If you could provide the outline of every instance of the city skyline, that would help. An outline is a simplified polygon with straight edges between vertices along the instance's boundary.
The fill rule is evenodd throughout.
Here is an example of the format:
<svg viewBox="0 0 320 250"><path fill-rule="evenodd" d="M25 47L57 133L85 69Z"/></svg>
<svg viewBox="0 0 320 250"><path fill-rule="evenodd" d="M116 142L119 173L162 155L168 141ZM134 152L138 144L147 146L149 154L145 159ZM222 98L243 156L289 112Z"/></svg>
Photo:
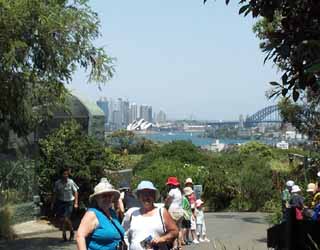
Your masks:
<svg viewBox="0 0 320 250"><path fill-rule="evenodd" d="M127 128L128 125L134 122L142 119L149 123L166 123L166 113L162 110L153 113L153 107L150 105L142 104L138 104L134 102L131 102L127 99L122 99L121 97L115 98L105 97L101 97L95 102L105 114L105 127L107 131Z"/></svg>
<svg viewBox="0 0 320 250"><path fill-rule="evenodd" d="M240 114L250 115L267 106L276 104L266 99L265 93L270 87L267 82L279 80L278 72L269 63L263 65L264 55L259 48L259 41L252 32L253 20L249 17L245 18L238 15L238 7L235 3L225 6L224 1L212 1L205 5L200 1L187 2L183 1L142 1L135 3L109 2L103 3L95 0L90 2L91 7L100 15L102 37L96 42L100 46L104 46L109 55L117 58L115 77L105 85L101 85L101 91L93 84L86 84L86 73L78 71L75 75L72 84L68 87L76 92L85 93L88 99L97 100L102 96L121 97L132 100L138 103L149 103L157 113L161 109L166 110L168 119L229 120L237 120Z"/></svg>

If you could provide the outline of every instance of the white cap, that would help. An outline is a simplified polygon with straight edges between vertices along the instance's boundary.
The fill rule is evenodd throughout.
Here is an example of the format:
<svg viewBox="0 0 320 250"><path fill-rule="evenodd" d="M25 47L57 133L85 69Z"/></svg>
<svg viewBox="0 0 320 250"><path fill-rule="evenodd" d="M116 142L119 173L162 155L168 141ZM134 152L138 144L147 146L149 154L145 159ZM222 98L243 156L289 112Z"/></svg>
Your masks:
<svg viewBox="0 0 320 250"><path fill-rule="evenodd" d="M293 187L294 185L294 181L290 180L289 179L286 183L286 186L289 187Z"/></svg>
<svg viewBox="0 0 320 250"><path fill-rule="evenodd" d="M291 192L292 193L296 193L301 191L300 187L297 185L293 185Z"/></svg>
<svg viewBox="0 0 320 250"><path fill-rule="evenodd" d="M320 177L320 170L317 174L318 177Z"/></svg>

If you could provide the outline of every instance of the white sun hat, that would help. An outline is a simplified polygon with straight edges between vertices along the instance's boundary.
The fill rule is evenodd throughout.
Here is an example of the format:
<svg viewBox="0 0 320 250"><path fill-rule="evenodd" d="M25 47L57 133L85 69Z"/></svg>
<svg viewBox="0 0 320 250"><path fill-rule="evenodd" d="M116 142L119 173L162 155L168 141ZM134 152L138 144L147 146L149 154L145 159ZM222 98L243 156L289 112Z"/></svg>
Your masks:
<svg viewBox="0 0 320 250"><path fill-rule="evenodd" d="M185 187L183 190L184 194L187 196L191 195L194 191L193 191L191 187Z"/></svg>
<svg viewBox="0 0 320 250"><path fill-rule="evenodd" d="M94 197L101 194L108 193L112 193L114 197L113 196L114 200L118 200L120 196L120 192L114 188L106 178L101 178L100 182L96 185L94 189L94 193L90 195L89 199L90 203Z"/></svg>
<svg viewBox="0 0 320 250"><path fill-rule="evenodd" d="M292 188L291 193L296 193L301 191L300 187L297 185L293 185Z"/></svg>
<svg viewBox="0 0 320 250"><path fill-rule="evenodd" d="M286 186L289 187L293 187L295 183L293 182L295 181L289 180L286 182Z"/></svg>

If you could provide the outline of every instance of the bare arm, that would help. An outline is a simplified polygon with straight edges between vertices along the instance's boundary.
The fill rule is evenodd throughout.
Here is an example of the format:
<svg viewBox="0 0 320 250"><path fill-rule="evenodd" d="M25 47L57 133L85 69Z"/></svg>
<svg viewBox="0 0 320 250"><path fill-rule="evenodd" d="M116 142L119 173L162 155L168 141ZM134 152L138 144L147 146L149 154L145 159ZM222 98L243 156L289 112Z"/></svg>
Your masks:
<svg viewBox="0 0 320 250"><path fill-rule="evenodd" d="M85 238L93 232L98 224L98 220L94 212L88 211L88 213L87 211L82 219L77 232L76 243L77 241L77 249L80 250L87 250Z"/></svg>
<svg viewBox="0 0 320 250"><path fill-rule="evenodd" d="M173 198L173 197L168 195L165 200L164 202L165 204L165 208L169 208L172 202Z"/></svg>
<svg viewBox="0 0 320 250"><path fill-rule="evenodd" d="M172 218L167 209L163 208L163 219L166 230L166 233L160 237L156 239L154 239L152 243L158 245L156 244L161 244L170 242L179 236L178 235L179 231L177 226L175 222Z"/></svg>

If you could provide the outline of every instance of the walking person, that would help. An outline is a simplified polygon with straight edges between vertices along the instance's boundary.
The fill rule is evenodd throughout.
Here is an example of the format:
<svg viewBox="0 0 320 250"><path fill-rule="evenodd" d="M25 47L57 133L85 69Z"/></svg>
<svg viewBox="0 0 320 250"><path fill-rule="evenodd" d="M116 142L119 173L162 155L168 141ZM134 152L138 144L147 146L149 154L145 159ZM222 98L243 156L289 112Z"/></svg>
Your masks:
<svg viewBox="0 0 320 250"><path fill-rule="evenodd" d="M139 208L131 208L126 213L122 224L126 232L125 239L130 250L138 250L151 249L168 250L168 246L178 235L178 228L166 208L159 208L155 207L154 202L160 197L159 192L155 187L152 182L144 180L140 182L135 192L135 193L143 207Z"/></svg>
<svg viewBox="0 0 320 250"><path fill-rule="evenodd" d="M61 178L55 182L54 186L52 202L51 204L51 208L59 219L60 220L60 224L62 231L62 237L64 241L67 241L66 231L69 230L70 232L69 240L73 240L74 236L74 232L72 224L71 219L73 208L78 208L78 187L73 180L69 178L70 168L64 168L61 172Z"/></svg>
<svg viewBox="0 0 320 250"><path fill-rule="evenodd" d="M165 207L169 209L168 210L171 216L174 220L179 230L179 235L175 241L174 246L175 248L180 249L181 249L182 242L183 238L182 228L183 210L182 205L183 197L180 188L180 184L177 178L178 177L168 177L166 184L168 186L169 190L168 194L165 200Z"/></svg>
<svg viewBox="0 0 320 250"><path fill-rule="evenodd" d="M281 197L281 203L282 207L283 219L284 221L287 220L288 216L288 208L290 208L289 202L291 198L291 192L292 188L294 185L294 181L290 180L289 179L286 183L286 187L285 188L282 192Z"/></svg>
<svg viewBox="0 0 320 250"><path fill-rule="evenodd" d="M112 204L120 198L120 192L111 185L106 178L102 178L99 184L96 185L94 189L94 193L90 195L89 201L90 199L91 207L87 211L82 219L77 232L77 250L115 250L124 237L124 230L119 221L114 210L112 208Z"/></svg>
<svg viewBox="0 0 320 250"><path fill-rule="evenodd" d="M289 203L290 208L294 208L295 209L296 217L297 220L302 220L303 218L304 201L304 197L301 194L301 190L299 186L297 185L293 185L291 192L292 194Z"/></svg>

